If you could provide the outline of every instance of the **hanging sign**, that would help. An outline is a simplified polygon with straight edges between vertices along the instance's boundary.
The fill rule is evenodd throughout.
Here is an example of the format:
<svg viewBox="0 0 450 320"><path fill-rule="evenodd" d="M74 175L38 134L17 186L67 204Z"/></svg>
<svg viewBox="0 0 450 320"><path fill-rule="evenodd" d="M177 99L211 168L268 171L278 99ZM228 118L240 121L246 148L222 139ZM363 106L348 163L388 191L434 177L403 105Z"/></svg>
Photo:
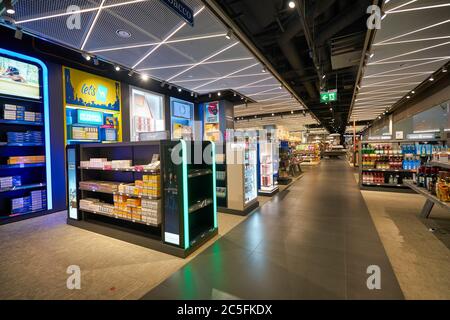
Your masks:
<svg viewBox="0 0 450 320"><path fill-rule="evenodd" d="M175 13L188 23L189 25L194 26L194 14L192 8L191 8L182 1L180 0L160 0Z"/></svg>
<svg viewBox="0 0 450 320"><path fill-rule="evenodd" d="M205 123L219 123L219 102L211 102L206 104L205 105Z"/></svg>
<svg viewBox="0 0 450 320"><path fill-rule="evenodd" d="M337 90L330 90L328 91L320 92L320 102L322 103L326 103L330 102L337 101Z"/></svg>

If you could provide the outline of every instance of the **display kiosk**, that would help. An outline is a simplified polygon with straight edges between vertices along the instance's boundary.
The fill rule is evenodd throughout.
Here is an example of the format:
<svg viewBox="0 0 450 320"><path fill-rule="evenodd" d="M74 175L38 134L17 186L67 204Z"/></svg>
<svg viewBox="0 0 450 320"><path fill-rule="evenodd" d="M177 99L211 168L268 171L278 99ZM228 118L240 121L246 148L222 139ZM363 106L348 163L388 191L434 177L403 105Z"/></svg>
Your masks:
<svg viewBox="0 0 450 320"><path fill-rule="evenodd" d="M265 196L272 196L279 191L278 183L279 153L278 144L272 136L273 135L268 135L267 131L263 130L259 132L257 148L258 148L258 194Z"/></svg>
<svg viewBox="0 0 450 320"><path fill-rule="evenodd" d="M38 59L0 48L0 225L25 218L49 213L53 208L52 195L50 130L49 111L48 72L46 65Z"/></svg>
<svg viewBox="0 0 450 320"><path fill-rule="evenodd" d="M215 145L210 142L189 142L182 140L173 141L165 140L152 142L137 142L110 144L86 144L67 147L68 195L68 224L181 257L185 257L194 251L202 244L218 233L215 170ZM195 155L195 147L205 155L200 161Z"/></svg>

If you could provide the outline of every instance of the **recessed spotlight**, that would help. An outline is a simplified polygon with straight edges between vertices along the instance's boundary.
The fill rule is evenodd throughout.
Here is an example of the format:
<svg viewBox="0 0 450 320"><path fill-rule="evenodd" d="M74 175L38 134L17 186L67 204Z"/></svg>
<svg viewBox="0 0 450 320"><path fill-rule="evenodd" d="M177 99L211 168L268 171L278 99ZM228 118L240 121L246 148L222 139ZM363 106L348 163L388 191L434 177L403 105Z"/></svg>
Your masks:
<svg viewBox="0 0 450 320"><path fill-rule="evenodd" d="M85 53L83 53L82 56L88 61L90 61L91 60L91 56Z"/></svg>
<svg viewBox="0 0 450 320"><path fill-rule="evenodd" d="M5 9L6 7L6 12L11 15L15 14L15 10L11 2L11 0L5 0L3 1L4 5Z"/></svg>
<svg viewBox="0 0 450 320"><path fill-rule="evenodd" d="M296 7L296 3L293 1L289 1L289 2L288 4L289 8L294 9Z"/></svg>
<svg viewBox="0 0 450 320"><path fill-rule="evenodd" d="M181 94L182 90L181 88L180 88L178 88L178 92L180 92Z"/></svg>
<svg viewBox="0 0 450 320"><path fill-rule="evenodd" d="M212 96L210 92L208 96L210 99Z"/></svg>
<svg viewBox="0 0 450 320"><path fill-rule="evenodd" d="M294 114L294 111L292 109L291 114Z"/></svg>
<svg viewBox="0 0 450 320"><path fill-rule="evenodd" d="M221 96L221 92L218 92L217 95L220 96Z"/></svg>
<svg viewBox="0 0 450 320"><path fill-rule="evenodd" d="M228 31L226 35L225 34L226 39L230 40L231 39L233 35L233 31L231 29L229 30Z"/></svg>
<svg viewBox="0 0 450 320"><path fill-rule="evenodd" d="M132 71L131 69L128 73L128 76L131 77L134 73L133 69Z"/></svg>
<svg viewBox="0 0 450 320"><path fill-rule="evenodd" d="M265 67L262 69L262 73L266 73L267 71Z"/></svg>
<svg viewBox="0 0 450 320"><path fill-rule="evenodd" d="M272 117L273 116L276 114L272 113Z"/></svg>
<svg viewBox="0 0 450 320"><path fill-rule="evenodd" d="M414 89L412 92L411 90L411 94L415 94L415 93Z"/></svg>
<svg viewBox="0 0 450 320"><path fill-rule="evenodd" d="M447 73L447 69L444 67L442 70L443 73Z"/></svg>
<svg viewBox="0 0 450 320"><path fill-rule="evenodd" d="M410 99L411 97L409 95L405 98Z"/></svg>
<svg viewBox="0 0 450 320"><path fill-rule="evenodd" d="M120 71L120 66L115 66L115 70L118 71Z"/></svg>
<svg viewBox="0 0 450 320"><path fill-rule="evenodd" d="M116 30L116 33L119 37L124 38L129 38L131 37L131 33L129 31L118 29L120 30Z"/></svg>
<svg viewBox="0 0 450 320"><path fill-rule="evenodd" d="M434 77L430 77L429 80L430 81L434 81Z"/></svg>
<svg viewBox="0 0 450 320"><path fill-rule="evenodd" d="M371 60L373 58L375 54L373 53L371 53L369 57Z"/></svg>
<svg viewBox="0 0 450 320"><path fill-rule="evenodd" d="M193 91L192 93L191 91L190 96L193 97L194 95Z"/></svg>
<svg viewBox="0 0 450 320"><path fill-rule="evenodd" d="M171 85L169 85L168 88L170 90L172 90L173 86Z"/></svg>
<svg viewBox="0 0 450 320"><path fill-rule="evenodd" d="M144 74L141 75L141 80L146 81L149 79L148 75Z"/></svg>

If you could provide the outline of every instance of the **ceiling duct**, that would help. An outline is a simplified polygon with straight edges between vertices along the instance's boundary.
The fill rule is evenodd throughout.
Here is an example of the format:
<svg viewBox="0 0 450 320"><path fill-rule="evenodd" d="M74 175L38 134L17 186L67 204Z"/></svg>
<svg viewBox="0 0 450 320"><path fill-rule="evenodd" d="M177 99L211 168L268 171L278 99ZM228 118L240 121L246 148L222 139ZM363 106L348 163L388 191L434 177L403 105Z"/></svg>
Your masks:
<svg viewBox="0 0 450 320"><path fill-rule="evenodd" d="M279 45L284 54L293 68L302 79L307 73L303 62L293 41L293 38L303 30L301 23L296 21L290 24L286 31L282 34L279 40ZM303 84L308 94L311 99L317 98L318 95L315 87L314 82L310 82L308 81Z"/></svg>
<svg viewBox="0 0 450 320"><path fill-rule="evenodd" d="M331 39L331 59L332 69L335 70L346 68L359 65L362 53L365 34L363 33L358 33L340 37Z"/></svg>

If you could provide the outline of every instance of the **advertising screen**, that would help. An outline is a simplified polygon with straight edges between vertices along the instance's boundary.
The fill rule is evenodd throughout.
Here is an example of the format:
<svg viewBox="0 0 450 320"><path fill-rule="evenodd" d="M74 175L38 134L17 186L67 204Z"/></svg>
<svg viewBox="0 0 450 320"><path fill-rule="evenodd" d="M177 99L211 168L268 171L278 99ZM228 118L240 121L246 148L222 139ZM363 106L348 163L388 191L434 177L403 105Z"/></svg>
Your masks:
<svg viewBox="0 0 450 320"><path fill-rule="evenodd" d="M2 56L0 56L0 94L10 95L20 97L35 99L40 99L39 73L39 69L37 66Z"/></svg>

